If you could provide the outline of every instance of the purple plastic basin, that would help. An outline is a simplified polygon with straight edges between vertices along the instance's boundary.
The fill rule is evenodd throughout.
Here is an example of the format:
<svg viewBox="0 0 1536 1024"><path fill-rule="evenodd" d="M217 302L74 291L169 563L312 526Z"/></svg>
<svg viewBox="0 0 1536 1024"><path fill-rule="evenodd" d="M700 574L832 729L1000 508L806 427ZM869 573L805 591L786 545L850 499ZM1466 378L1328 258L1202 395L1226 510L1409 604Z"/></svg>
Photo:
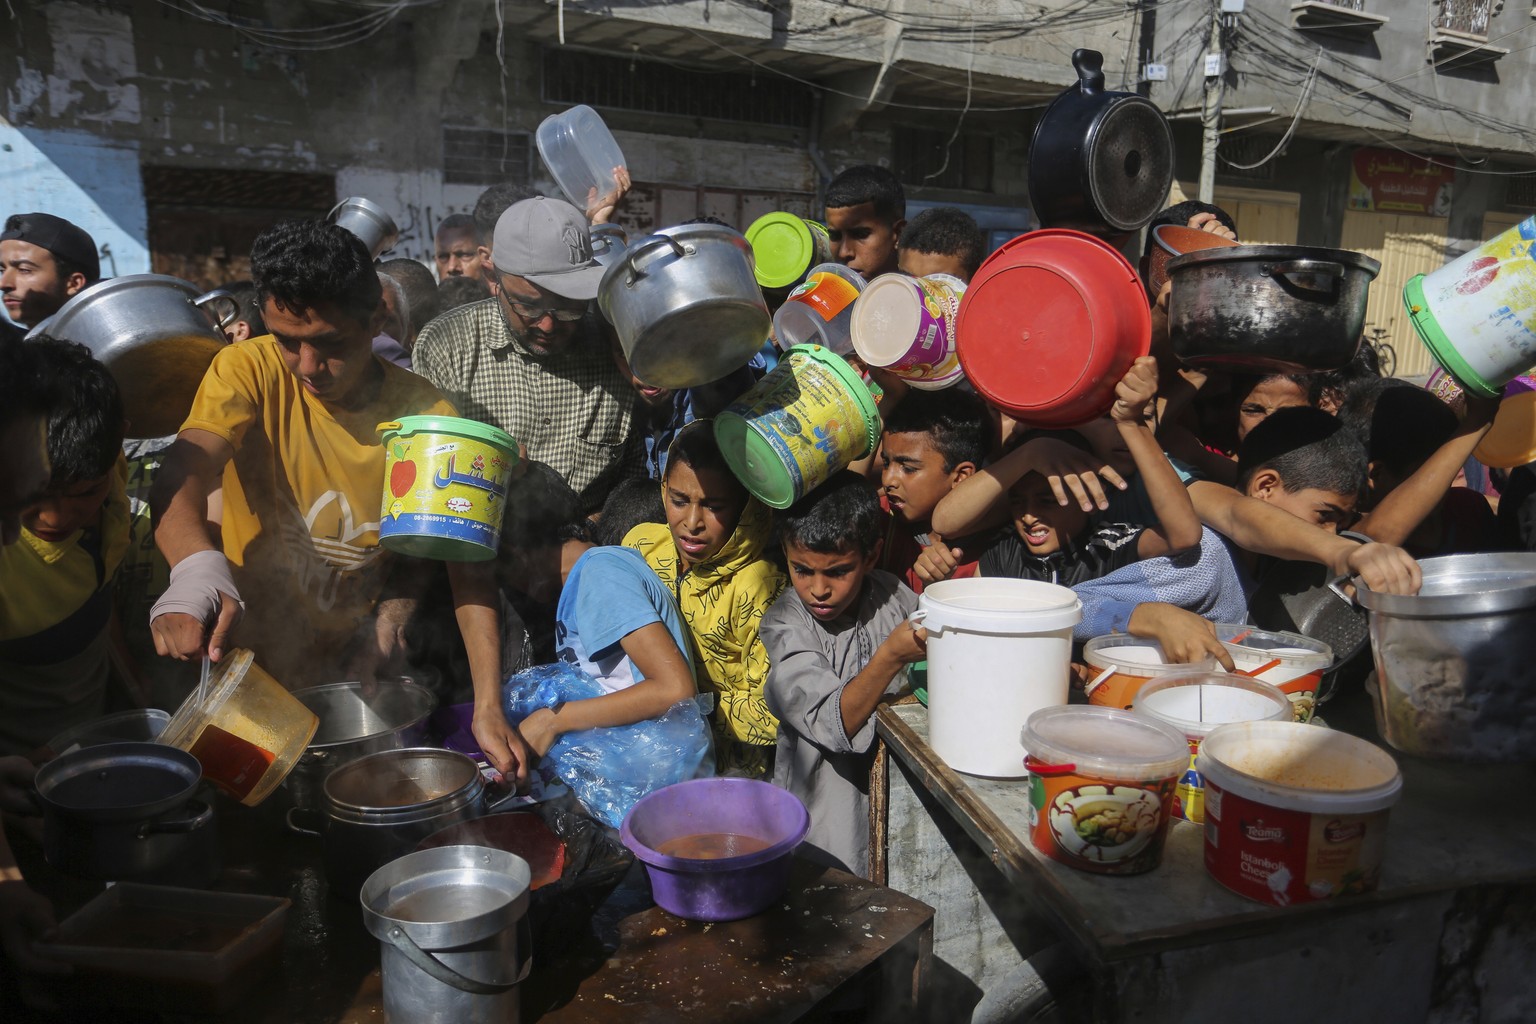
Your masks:
<svg viewBox="0 0 1536 1024"><path fill-rule="evenodd" d="M469 703L441 707L433 713L430 722L432 729L440 739L441 745L448 749L464 754L478 760L482 753L471 729L474 705Z"/></svg>
<svg viewBox="0 0 1536 1024"><path fill-rule="evenodd" d="M802 802L792 794L767 782L735 778L712 778L687 781L660 789L639 800L622 822L620 833L624 844L646 865L654 900L663 909L687 920L726 921L752 916L768 907L786 891L793 853L808 831L810 818ZM697 859L660 853L658 849L673 839L724 832L768 842L769 846L751 853L711 859Z"/></svg>

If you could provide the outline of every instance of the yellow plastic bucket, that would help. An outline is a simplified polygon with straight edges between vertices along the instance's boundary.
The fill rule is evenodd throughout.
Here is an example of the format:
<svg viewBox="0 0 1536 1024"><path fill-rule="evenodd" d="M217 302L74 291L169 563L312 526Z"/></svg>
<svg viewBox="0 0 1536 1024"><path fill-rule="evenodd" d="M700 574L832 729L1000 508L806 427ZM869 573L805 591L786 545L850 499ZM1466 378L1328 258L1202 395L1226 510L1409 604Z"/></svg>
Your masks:
<svg viewBox="0 0 1536 1024"><path fill-rule="evenodd" d="M772 371L715 419L715 438L730 468L748 490L770 508L785 509L837 472L873 450L881 426L875 401L859 376L842 357L816 344L792 348Z"/></svg>
<svg viewBox="0 0 1536 1024"><path fill-rule="evenodd" d="M495 558L511 472L517 461L517 447L511 436L495 427L461 417L417 416L379 425L386 451L380 531L381 546L407 555L449 561L482 561Z"/></svg>

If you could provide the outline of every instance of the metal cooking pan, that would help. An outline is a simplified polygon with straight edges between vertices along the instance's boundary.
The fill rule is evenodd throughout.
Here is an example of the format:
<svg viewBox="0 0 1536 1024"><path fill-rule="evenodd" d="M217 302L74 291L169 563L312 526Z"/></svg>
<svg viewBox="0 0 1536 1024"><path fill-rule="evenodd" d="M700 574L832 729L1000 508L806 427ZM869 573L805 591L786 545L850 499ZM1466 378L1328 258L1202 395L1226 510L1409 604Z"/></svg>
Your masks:
<svg viewBox="0 0 1536 1024"><path fill-rule="evenodd" d="M1071 57L1079 80L1053 100L1036 125L1029 155L1029 200L1043 227L1073 229L1104 237L1115 237L1140 229L1166 206L1173 175L1173 139L1165 117L1155 103L1135 93L1106 91L1101 52L1078 48Z"/></svg>

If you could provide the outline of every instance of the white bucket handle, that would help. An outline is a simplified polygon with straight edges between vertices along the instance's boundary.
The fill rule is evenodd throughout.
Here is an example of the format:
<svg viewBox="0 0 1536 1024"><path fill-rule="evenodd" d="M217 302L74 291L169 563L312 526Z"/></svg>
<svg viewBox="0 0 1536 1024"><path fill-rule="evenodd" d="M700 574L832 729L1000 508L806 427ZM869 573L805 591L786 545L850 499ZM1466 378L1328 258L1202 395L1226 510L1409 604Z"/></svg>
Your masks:
<svg viewBox="0 0 1536 1024"><path fill-rule="evenodd" d="M910 613L906 620L908 624L914 631L921 628L927 629L930 635L937 635L942 633L942 624L932 627L926 627L924 624L928 616L928 610L920 608Z"/></svg>

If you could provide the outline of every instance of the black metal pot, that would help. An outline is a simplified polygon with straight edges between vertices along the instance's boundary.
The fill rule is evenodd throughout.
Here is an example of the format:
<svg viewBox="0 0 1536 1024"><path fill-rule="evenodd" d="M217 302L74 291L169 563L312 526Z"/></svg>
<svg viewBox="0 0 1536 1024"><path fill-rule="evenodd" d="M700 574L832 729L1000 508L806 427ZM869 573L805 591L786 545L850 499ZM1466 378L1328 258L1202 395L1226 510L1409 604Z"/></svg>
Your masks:
<svg viewBox="0 0 1536 1024"><path fill-rule="evenodd" d="M1165 117L1151 100L1133 93L1105 91L1102 53L1078 48L1071 57L1080 81L1056 97L1036 125L1029 156L1029 190L1031 206L1043 227L1072 229L1110 238L1138 230L1166 206L1173 175L1173 139Z"/></svg>
<svg viewBox="0 0 1536 1024"><path fill-rule="evenodd" d="M212 807L193 796L202 780L201 766L190 753L156 743L118 743L83 748L55 759L38 770L35 785L44 816L44 854L50 865L77 877L101 880L140 880L171 868L190 872L182 880L206 883L217 872Z"/></svg>
<svg viewBox="0 0 1536 1024"><path fill-rule="evenodd" d="M1247 245L1198 250L1176 257L1166 265L1173 285L1169 305L1169 334L1173 352L1186 364L1223 368L1289 373L1327 371L1346 366L1354 356L1361 340L1370 282L1381 269L1378 261L1353 251L1286 245Z"/></svg>

